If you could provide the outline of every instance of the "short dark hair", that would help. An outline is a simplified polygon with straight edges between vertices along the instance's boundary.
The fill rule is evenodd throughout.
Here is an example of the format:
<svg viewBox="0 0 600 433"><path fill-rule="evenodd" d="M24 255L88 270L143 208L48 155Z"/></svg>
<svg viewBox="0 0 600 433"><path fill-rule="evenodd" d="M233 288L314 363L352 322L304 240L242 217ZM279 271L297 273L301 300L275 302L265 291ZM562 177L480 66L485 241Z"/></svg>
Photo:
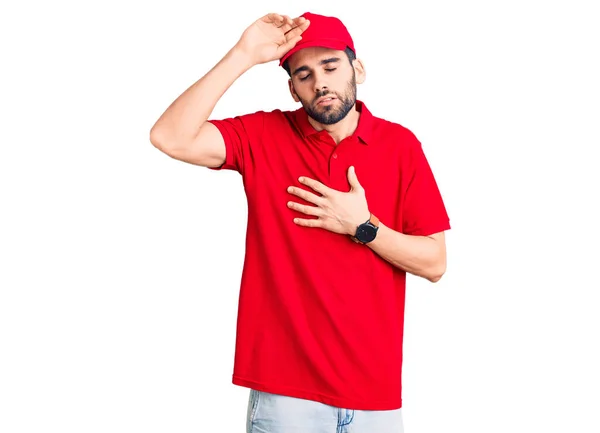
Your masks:
<svg viewBox="0 0 600 433"><path fill-rule="evenodd" d="M352 65L352 62L356 59L356 55L354 51L350 48L346 47L344 51L346 54L351 65ZM289 59L286 59L282 66L286 71L291 78L291 71L289 65Z"/></svg>

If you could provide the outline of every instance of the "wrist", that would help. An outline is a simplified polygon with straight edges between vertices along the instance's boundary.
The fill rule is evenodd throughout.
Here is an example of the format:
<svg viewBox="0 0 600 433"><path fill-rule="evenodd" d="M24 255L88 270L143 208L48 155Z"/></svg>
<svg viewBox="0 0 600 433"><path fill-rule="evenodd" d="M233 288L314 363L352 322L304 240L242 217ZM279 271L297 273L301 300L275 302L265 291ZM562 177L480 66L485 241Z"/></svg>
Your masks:
<svg viewBox="0 0 600 433"><path fill-rule="evenodd" d="M369 210L368 211L367 209L366 214L362 213L360 214L360 218L356 218L349 226L347 233L348 235L353 236L355 235L357 230L360 225L370 220L371 214Z"/></svg>
<svg viewBox="0 0 600 433"><path fill-rule="evenodd" d="M232 59L234 64L239 65L243 67L245 71L251 68L257 64L253 59L251 55L242 47L238 43L231 48L231 49L227 55L229 57Z"/></svg>
<svg viewBox="0 0 600 433"><path fill-rule="evenodd" d="M361 221L361 223L356 225L353 232L349 234L352 240L358 243L366 244L374 240L377 234L379 228L380 222L378 218L373 214L369 211L369 216Z"/></svg>

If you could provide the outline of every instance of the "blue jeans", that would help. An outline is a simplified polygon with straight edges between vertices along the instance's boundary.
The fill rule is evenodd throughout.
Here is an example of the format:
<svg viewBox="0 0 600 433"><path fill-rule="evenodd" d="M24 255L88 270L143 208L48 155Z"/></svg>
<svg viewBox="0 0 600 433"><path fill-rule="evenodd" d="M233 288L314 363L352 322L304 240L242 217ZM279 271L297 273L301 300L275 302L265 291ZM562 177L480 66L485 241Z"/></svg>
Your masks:
<svg viewBox="0 0 600 433"><path fill-rule="evenodd" d="M314 401L275 394L268 393L251 389L249 399L247 413L247 433L403 433L403 423L401 409L381 411L358 410L339 408Z"/></svg>

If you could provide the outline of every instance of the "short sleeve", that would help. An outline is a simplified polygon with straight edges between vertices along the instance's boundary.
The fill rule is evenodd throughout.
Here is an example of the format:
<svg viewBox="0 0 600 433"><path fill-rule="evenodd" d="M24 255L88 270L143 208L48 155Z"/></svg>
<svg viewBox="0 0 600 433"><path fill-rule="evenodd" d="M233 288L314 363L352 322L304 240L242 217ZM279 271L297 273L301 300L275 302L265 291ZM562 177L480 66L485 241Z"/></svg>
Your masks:
<svg viewBox="0 0 600 433"><path fill-rule="evenodd" d="M259 111L254 113L241 115L229 118L218 120L207 120L217 127L223 137L226 149L226 159L223 165L216 167L208 167L213 170L220 170L225 169L238 171L243 176L252 160L252 155L256 150L256 146L260 145L261 140L264 127L264 111Z"/></svg>
<svg viewBox="0 0 600 433"><path fill-rule="evenodd" d="M425 236L450 229L449 217L439 188L429 163L423 150L421 143L413 136L409 148L408 166L405 173L405 184L402 214L402 233L410 235Z"/></svg>

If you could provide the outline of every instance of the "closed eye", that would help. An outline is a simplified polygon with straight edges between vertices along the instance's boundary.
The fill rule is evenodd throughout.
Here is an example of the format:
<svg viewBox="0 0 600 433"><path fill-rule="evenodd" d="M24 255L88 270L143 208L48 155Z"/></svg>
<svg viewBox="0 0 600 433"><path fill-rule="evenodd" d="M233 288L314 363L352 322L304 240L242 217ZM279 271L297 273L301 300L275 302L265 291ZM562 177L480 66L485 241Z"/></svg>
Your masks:
<svg viewBox="0 0 600 433"><path fill-rule="evenodd" d="M302 77L299 78L300 81L304 81L309 78L311 74L307 74L306 76ZM332 72L336 70L338 68L326 68L325 71L330 72Z"/></svg>

